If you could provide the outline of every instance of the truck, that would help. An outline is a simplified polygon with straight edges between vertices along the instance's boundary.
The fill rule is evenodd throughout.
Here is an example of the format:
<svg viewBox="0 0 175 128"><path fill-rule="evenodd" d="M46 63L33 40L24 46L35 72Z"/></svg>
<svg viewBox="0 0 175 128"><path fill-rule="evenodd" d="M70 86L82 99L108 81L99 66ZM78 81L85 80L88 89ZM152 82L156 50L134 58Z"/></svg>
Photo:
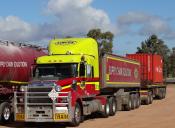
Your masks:
<svg viewBox="0 0 175 128"><path fill-rule="evenodd" d="M140 62L140 68L141 88L140 92L141 96L141 100L143 104L147 104L147 105L152 103L153 101L153 99L164 99L166 96L166 85L163 80L163 60L161 56L156 54L138 53L134 53L136 54L127 54L126 57L132 59L136 60Z"/></svg>
<svg viewBox="0 0 175 128"><path fill-rule="evenodd" d="M73 126L78 126L83 120L85 116L96 112L105 118L109 116L114 116L118 110L130 110L138 108L140 105L140 63L132 59L112 54L103 53L99 54L98 45L94 39L90 38L66 38L62 39L55 39L51 40L48 49L48 55L37 58L32 78L28 85L23 87L23 90L14 92L14 105L15 121L22 122L65 122L69 123Z"/></svg>
<svg viewBox="0 0 175 128"><path fill-rule="evenodd" d="M5 122L11 121L9 120L12 119L14 110L13 102L14 100L14 91L20 90L20 87L23 85L27 85L31 75L31 65L34 65L35 61L35 58L42 56L46 54L40 47L32 45L22 43L18 43L6 41L0 41L0 121Z"/></svg>

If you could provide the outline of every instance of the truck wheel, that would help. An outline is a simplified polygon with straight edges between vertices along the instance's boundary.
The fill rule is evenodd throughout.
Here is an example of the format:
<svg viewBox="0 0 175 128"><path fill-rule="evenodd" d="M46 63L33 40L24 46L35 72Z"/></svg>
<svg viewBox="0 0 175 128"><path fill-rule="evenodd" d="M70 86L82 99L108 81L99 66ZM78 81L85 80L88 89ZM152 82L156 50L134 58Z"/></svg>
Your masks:
<svg viewBox="0 0 175 128"><path fill-rule="evenodd" d="M112 116L114 116L116 114L117 110L117 105L116 101L114 97L111 97L109 100L110 107L110 111L109 115Z"/></svg>
<svg viewBox="0 0 175 128"><path fill-rule="evenodd" d="M164 91L163 95L164 93L163 98L167 97L166 96L166 89L165 87L163 93Z"/></svg>
<svg viewBox="0 0 175 128"><path fill-rule="evenodd" d="M159 88L159 99L163 99L163 89L161 88Z"/></svg>
<svg viewBox="0 0 175 128"><path fill-rule="evenodd" d="M136 95L135 94L131 94L131 100L132 106L131 104L131 109L135 109L136 108L137 98L136 100Z"/></svg>
<svg viewBox="0 0 175 128"><path fill-rule="evenodd" d="M130 111L132 106L131 96L130 94L128 101L128 102L125 107L124 110L129 111Z"/></svg>
<svg viewBox="0 0 175 128"><path fill-rule="evenodd" d="M148 92L148 95L145 101L145 105L149 105L150 103L150 94Z"/></svg>
<svg viewBox="0 0 175 128"><path fill-rule="evenodd" d="M103 118L107 118L108 117L110 113L110 108L109 101L108 98L104 107L104 112L102 112L102 116Z"/></svg>
<svg viewBox="0 0 175 128"><path fill-rule="evenodd" d="M150 104L154 103L153 102L153 95L151 91L149 95L150 99Z"/></svg>
<svg viewBox="0 0 175 128"><path fill-rule="evenodd" d="M11 114L11 110L10 105L8 102L3 102L0 106L0 120L5 123L6 122L10 121Z"/></svg>
<svg viewBox="0 0 175 128"><path fill-rule="evenodd" d="M141 103L140 97L138 93L136 94L137 100L136 108L139 108Z"/></svg>
<svg viewBox="0 0 175 128"><path fill-rule="evenodd" d="M77 103L76 102L75 111L74 109L73 119L71 123L71 126L78 126L80 124L81 120L82 113L81 112L81 108L79 104Z"/></svg>

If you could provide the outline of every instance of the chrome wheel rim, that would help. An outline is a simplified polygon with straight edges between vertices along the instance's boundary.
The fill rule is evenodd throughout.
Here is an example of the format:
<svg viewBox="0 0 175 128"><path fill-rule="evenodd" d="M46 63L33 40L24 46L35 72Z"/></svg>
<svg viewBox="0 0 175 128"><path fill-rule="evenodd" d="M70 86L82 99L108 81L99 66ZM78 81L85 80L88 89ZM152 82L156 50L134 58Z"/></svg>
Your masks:
<svg viewBox="0 0 175 128"><path fill-rule="evenodd" d="M112 108L113 112L116 112L116 105L114 101L113 103L113 107Z"/></svg>
<svg viewBox="0 0 175 128"><path fill-rule="evenodd" d="M10 109L7 107L5 107L3 115L5 120L9 120L10 114Z"/></svg>
<svg viewBox="0 0 175 128"><path fill-rule="evenodd" d="M106 114L108 115L110 111L109 104L107 102L106 107Z"/></svg>
<svg viewBox="0 0 175 128"><path fill-rule="evenodd" d="M76 122L80 122L81 114L80 109L77 107L76 106L75 113L75 118Z"/></svg>

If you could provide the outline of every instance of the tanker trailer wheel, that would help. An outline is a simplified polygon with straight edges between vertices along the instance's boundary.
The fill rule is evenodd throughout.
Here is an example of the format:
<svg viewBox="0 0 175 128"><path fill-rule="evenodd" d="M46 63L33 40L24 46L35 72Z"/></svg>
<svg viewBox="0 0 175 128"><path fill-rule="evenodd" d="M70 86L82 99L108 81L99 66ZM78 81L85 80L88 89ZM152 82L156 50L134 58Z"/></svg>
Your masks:
<svg viewBox="0 0 175 128"><path fill-rule="evenodd" d="M104 107L104 111L102 112L102 116L103 118L107 118L109 116L110 112L110 107L109 100L107 98L106 103Z"/></svg>
<svg viewBox="0 0 175 128"><path fill-rule="evenodd" d="M75 110L74 111L73 118L71 124L71 126L78 126L80 124L82 115L81 107L80 107L79 103L76 103Z"/></svg>
<svg viewBox="0 0 175 128"><path fill-rule="evenodd" d="M0 121L5 122L11 121L10 120L11 115L11 111L10 104L7 102L3 102L0 106Z"/></svg>
<svg viewBox="0 0 175 128"><path fill-rule="evenodd" d="M110 97L109 99L110 111L109 115L112 116L114 116L116 114L117 110L117 103L115 97Z"/></svg>

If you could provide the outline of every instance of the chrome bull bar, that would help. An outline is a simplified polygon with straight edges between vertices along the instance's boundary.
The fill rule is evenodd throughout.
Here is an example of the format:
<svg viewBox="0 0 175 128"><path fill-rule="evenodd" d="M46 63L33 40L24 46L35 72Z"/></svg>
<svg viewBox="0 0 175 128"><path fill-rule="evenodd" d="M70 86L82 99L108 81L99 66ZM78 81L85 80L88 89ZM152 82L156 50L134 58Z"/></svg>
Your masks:
<svg viewBox="0 0 175 128"><path fill-rule="evenodd" d="M15 121L32 122L71 122L72 120L72 115L73 109L71 103L71 92L55 92L59 95L56 97L55 96L55 100L50 100L52 99L48 96L49 92L53 89L53 87L30 87L26 87L24 91L22 92L14 92L14 109ZM41 90L47 89L50 88L49 91L41 91ZM36 90L39 89L40 91L37 91ZM32 89L35 90L35 91L33 91L32 90Z"/></svg>

